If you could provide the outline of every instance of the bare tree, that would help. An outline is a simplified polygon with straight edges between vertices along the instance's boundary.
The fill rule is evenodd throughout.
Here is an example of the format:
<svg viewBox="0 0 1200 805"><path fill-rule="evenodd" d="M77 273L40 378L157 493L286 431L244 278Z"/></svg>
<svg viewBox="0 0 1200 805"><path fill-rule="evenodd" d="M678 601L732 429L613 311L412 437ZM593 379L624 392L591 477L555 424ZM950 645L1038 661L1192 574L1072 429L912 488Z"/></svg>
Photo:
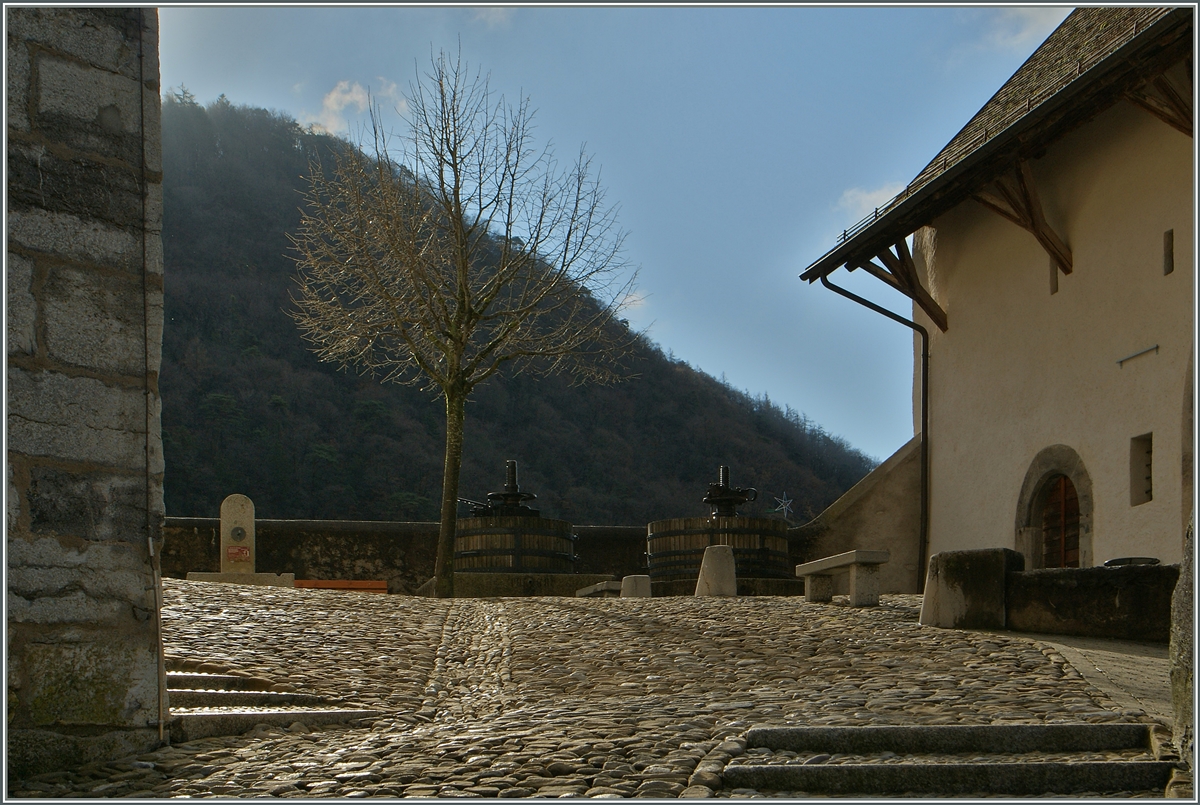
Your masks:
<svg viewBox="0 0 1200 805"><path fill-rule="evenodd" d="M365 143L335 153L330 169L314 163L301 226L293 240L299 271L295 319L318 358L396 382L421 385L444 398L446 423L445 458L436 571L436 595L453 595L453 556L465 403L473 388L506 367L542 373L571 372L578 381L610 382L621 378L619 360L634 339L616 319L631 294L635 275L621 258L623 236L583 149L572 165L561 167L549 146L537 149L531 140L533 113L525 97L515 106L493 96L486 77L470 76L461 60L442 54L432 60L432 70L410 87L407 114L409 129L394 157L376 110Z"/></svg>

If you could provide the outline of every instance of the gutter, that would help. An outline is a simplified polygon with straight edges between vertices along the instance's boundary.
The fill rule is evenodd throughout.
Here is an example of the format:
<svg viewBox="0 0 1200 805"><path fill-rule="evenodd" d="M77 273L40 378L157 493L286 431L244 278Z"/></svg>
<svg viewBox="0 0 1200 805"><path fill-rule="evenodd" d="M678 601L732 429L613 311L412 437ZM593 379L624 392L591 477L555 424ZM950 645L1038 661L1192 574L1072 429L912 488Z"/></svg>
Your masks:
<svg viewBox="0 0 1200 805"><path fill-rule="evenodd" d="M828 279L828 275L821 275L820 280L824 286L845 297L910 328L920 334L922 343L921 360L921 498L920 533L918 542L917 583L918 594L924 592L926 573L925 569L929 544L929 455L928 442L929 420L928 393L928 369L929 359L928 342L929 338L927 330L916 322L904 318L843 288L833 285Z"/></svg>

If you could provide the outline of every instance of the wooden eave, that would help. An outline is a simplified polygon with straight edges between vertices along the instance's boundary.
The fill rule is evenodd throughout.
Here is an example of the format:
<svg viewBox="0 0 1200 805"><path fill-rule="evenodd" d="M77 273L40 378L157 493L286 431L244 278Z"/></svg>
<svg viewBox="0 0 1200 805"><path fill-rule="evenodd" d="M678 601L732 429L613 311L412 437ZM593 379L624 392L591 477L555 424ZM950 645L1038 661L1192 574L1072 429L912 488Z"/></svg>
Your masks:
<svg viewBox="0 0 1200 805"><path fill-rule="evenodd" d="M880 212L878 218L818 259L799 276L812 283L843 266L854 269L867 263L1012 170L1022 161L1040 157L1047 147L1124 98L1127 93L1160 75L1173 65L1193 54L1193 12L1191 8L1174 9L1083 73L1086 79L1073 81L890 208Z"/></svg>

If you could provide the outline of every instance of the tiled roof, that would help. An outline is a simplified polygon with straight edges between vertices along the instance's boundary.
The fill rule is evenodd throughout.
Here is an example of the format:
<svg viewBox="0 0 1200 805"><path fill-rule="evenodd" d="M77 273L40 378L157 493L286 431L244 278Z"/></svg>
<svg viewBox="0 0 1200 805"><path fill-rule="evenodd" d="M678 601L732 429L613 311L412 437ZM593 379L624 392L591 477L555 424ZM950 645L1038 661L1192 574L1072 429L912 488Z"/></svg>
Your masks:
<svg viewBox="0 0 1200 805"><path fill-rule="evenodd" d="M1100 7L1078 9L1072 12L1001 88L900 194L843 234L838 245L801 276L812 280L832 269L826 260L867 230L888 217L890 213L994 140L1005 137L1041 115L1062 95L1076 87L1090 83L1105 61L1173 13L1171 8L1126 8ZM812 271L824 262L823 270Z"/></svg>

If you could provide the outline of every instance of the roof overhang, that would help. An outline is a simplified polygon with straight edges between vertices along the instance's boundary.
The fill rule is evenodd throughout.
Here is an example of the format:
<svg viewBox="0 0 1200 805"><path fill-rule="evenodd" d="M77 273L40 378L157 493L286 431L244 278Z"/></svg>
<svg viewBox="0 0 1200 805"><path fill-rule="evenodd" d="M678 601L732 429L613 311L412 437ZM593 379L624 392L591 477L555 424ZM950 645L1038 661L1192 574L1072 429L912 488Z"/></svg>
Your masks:
<svg viewBox="0 0 1200 805"><path fill-rule="evenodd" d="M905 191L868 221L805 270L799 278L813 283L846 264L851 269L894 247L901 240L969 198L972 194L1012 168L1019 160L1039 158L1048 146L1117 102L1125 93L1193 54L1193 9L1181 8L1170 11L1049 98L913 192Z"/></svg>

